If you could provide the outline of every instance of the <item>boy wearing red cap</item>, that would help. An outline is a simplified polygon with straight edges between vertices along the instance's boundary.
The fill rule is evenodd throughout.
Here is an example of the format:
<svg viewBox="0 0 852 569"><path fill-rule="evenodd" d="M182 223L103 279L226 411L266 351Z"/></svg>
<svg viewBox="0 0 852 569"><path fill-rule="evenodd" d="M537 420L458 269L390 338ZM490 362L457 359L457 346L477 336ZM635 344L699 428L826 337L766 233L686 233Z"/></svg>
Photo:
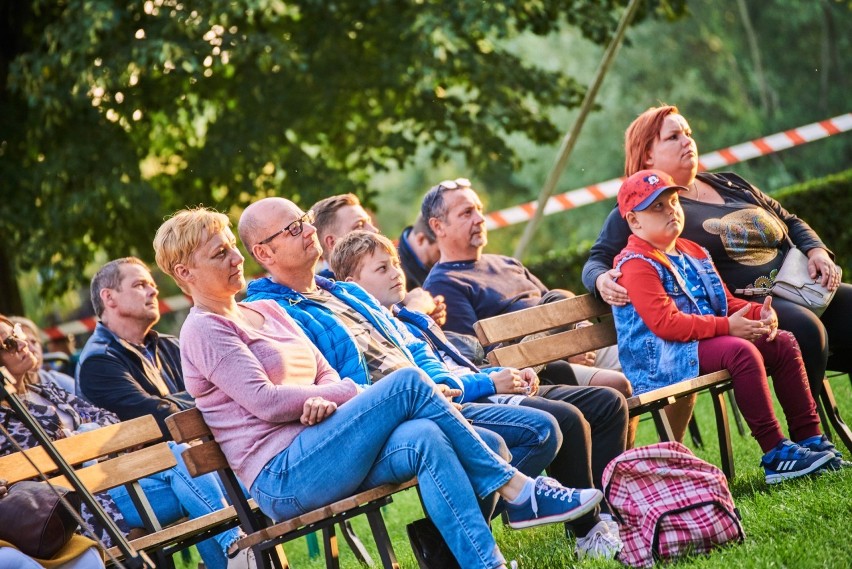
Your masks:
<svg viewBox="0 0 852 569"><path fill-rule="evenodd" d="M676 185L670 175L658 170L642 170L629 177L618 191L618 208L633 233L613 264L622 274L618 282L627 289L632 303L622 307L613 307L621 364L636 394L726 368L732 376L735 397L745 419L764 453L761 463L768 484L824 470L841 467L840 454L821 433L815 403L811 396L797 341L789 332L778 330L776 316L769 296L762 305L733 297L722 282L707 251L695 243L679 237L683 229L684 216L677 193L687 188ZM776 394L787 419L792 441L784 437L774 413L767 382L766 368L773 377ZM681 439L691 410L691 404L679 418L681 424L672 426Z"/></svg>

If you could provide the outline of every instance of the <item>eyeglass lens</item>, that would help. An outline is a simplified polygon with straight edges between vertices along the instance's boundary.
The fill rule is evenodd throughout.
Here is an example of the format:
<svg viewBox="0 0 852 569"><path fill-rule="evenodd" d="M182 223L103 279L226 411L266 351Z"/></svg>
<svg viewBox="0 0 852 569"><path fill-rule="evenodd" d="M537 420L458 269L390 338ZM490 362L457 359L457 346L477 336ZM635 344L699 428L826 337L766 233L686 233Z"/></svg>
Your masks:
<svg viewBox="0 0 852 569"><path fill-rule="evenodd" d="M5 350L11 352L16 352L19 348L20 344L24 342L24 337L21 325L16 323L12 328L12 333L3 340L2 345Z"/></svg>

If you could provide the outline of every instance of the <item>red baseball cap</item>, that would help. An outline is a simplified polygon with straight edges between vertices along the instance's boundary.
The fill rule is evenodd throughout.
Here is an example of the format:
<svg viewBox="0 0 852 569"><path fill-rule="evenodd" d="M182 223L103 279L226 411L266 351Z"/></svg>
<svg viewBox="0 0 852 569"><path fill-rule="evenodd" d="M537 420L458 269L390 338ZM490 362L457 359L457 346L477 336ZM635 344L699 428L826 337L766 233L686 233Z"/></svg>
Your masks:
<svg viewBox="0 0 852 569"><path fill-rule="evenodd" d="M629 211L641 211L647 208L664 190L673 189L688 191L686 187L676 184L670 175L660 170L640 170L629 177L623 183L618 193L617 200L620 213L624 218Z"/></svg>

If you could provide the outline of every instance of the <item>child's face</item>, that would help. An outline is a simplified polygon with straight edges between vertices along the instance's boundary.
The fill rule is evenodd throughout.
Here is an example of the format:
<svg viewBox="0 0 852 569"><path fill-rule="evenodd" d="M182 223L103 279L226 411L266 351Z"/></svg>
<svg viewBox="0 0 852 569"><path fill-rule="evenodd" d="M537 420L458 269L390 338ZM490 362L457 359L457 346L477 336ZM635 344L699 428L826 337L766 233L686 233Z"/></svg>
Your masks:
<svg viewBox="0 0 852 569"><path fill-rule="evenodd" d="M406 283L404 274L401 268L399 259L396 253L392 254L383 249L379 248L371 255L365 256L360 266L360 270L356 278L347 278L362 286L365 290L376 298L383 306L388 307L401 301L405 298L406 290Z"/></svg>
<svg viewBox="0 0 852 569"><path fill-rule="evenodd" d="M684 220L684 214L679 201L679 196L676 188L662 192L652 203L649 207L641 211L635 211L629 212L626 218L634 234L660 248L665 249L672 245L683 230Z"/></svg>

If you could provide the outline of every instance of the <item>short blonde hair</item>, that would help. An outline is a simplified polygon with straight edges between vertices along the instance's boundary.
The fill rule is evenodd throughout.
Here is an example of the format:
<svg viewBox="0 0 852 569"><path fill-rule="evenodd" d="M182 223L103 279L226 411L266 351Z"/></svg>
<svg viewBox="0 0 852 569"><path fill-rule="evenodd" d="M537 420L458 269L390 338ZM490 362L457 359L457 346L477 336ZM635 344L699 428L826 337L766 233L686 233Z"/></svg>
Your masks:
<svg viewBox="0 0 852 569"><path fill-rule="evenodd" d="M360 272L362 263L365 257L374 254L377 249L383 249L394 258L398 255L395 247L391 241L383 235L362 230L356 230L341 238L335 245L329 260L329 265L337 280L344 280L348 278L356 279Z"/></svg>
<svg viewBox="0 0 852 569"><path fill-rule="evenodd" d="M202 206L194 208L179 210L164 222L158 229L153 242L156 263L161 270L175 279L180 287L180 281L175 277L174 268L179 264L187 264L192 254L201 244L206 232L207 237L217 234L231 225L229 218L224 214L213 209Z"/></svg>

